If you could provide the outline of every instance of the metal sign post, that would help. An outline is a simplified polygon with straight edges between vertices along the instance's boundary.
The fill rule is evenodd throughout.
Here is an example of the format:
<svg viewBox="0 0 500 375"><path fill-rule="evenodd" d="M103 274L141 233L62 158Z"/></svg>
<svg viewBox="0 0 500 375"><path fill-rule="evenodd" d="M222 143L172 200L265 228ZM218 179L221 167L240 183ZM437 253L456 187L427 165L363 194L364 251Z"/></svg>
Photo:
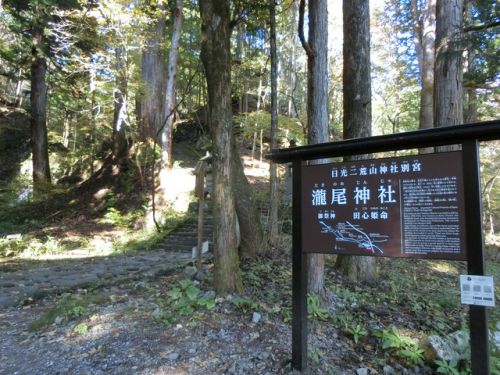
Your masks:
<svg viewBox="0 0 500 375"><path fill-rule="evenodd" d="M293 162L293 187L292 198L293 216L292 271L292 368L302 371L306 370L307 364L307 278L308 267L307 262L308 258L307 254L302 251L302 218L301 189L302 171L301 160Z"/></svg>
<svg viewBox="0 0 500 375"><path fill-rule="evenodd" d="M479 166L479 152L478 141L474 139L462 143L463 161L463 168L467 173L467 177L464 181L464 187L466 222L467 273L470 275L484 275L483 235L481 221L480 171ZM489 374L490 370L487 316L487 309L483 306L469 305L469 321L472 374Z"/></svg>

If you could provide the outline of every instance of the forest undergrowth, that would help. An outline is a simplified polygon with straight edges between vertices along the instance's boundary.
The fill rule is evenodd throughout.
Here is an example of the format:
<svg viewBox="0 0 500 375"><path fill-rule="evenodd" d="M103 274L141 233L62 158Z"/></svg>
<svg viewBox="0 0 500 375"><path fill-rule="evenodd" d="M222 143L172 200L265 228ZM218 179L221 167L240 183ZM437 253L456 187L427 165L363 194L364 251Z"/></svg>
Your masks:
<svg viewBox="0 0 500 375"><path fill-rule="evenodd" d="M244 289L240 294L223 297L216 296L211 285L212 262L207 260L205 276L200 280L194 280L181 269L169 276L127 283L116 288L103 285L67 292L25 305L20 311L36 310L37 314L26 320L23 330L30 340L54 334L67 344L76 345L84 338L91 341L99 323L110 309L125 326L141 320L141 325L172 339L173 353L180 354L172 368L194 373L196 367L190 359L193 344L185 340L174 340L175 332L181 327L199 342L196 352L211 353L213 342L208 340L216 329L226 325L242 361L246 358L247 344L238 338L249 336L251 341L266 337L259 349L264 357L265 368L274 373L287 373L290 369L291 297L290 222L283 218L279 246L268 256L241 263ZM382 373L390 367L398 373L419 373L470 374L469 361L443 361L428 356L424 342L429 335L448 336L451 332L468 332L467 308L460 304L458 277L466 272L464 262L382 259L378 261L379 279L372 283L353 283L334 270L334 256L327 258L325 296L308 295L308 316L310 333L309 350L310 373L325 374L350 373L365 368L372 373ZM59 187L34 199L13 204L8 198L1 201L0 220L0 267L22 269L24 262L41 263L48 258L71 258L77 256L98 256L153 249L177 226L196 218L191 214L168 211L161 232L145 228L144 218L148 208L149 192L140 185L137 171L133 166L119 173L115 164L105 162L92 178L72 189ZM488 237L488 274L500 279L500 267L495 259L500 241L497 237ZM198 369L216 373L231 373L232 364L224 360L216 364L206 360ZM491 344L492 373L500 374L500 354L498 344L492 337ZM500 334L500 313L493 308L488 316L491 334ZM260 199L266 199L266 180L261 176L253 179ZM110 336L106 344L98 344L89 357L106 356L105 345L112 345ZM149 337L141 337L146 331L132 331L138 345ZM251 363L242 373L260 373L262 369ZM287 209L283 207L282 218L290 217ZM221 350L220 357L236 355ZM280 344L273 342L272 337L282 337Z"/></svg>

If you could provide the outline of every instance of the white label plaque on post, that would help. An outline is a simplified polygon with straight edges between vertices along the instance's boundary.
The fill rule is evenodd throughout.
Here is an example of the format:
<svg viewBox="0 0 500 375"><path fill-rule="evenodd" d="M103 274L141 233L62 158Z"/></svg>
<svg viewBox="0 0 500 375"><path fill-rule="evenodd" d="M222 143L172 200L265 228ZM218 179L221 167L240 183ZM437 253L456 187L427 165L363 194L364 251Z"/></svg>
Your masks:
<svg viewBox="0 0 500 375"><path fill-rule="evenodd" d="M462 275L460 276L461 303L464 304L491 307L495 307L494 284L493 276Z"/></svg>

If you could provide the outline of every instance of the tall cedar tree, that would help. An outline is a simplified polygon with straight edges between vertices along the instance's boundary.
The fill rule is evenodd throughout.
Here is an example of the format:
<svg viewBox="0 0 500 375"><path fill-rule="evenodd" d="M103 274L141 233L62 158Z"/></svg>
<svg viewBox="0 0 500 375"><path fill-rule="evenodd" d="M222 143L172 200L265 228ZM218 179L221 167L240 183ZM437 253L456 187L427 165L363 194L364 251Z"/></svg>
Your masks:
<svg viewBox="0 0 500 375"><path fill-rule="evenodd" d="M166 16L163 3L157 6L149 5L145 8L151 12L152 24L145 33L145 45L142 52L141 73L143 88L140 98L138 99L137 114L140 126L140 135L143 140L155 138L163 123L164 111L166 72L167 72L165 46L166 28Z"/></svg>
<svg viewBox="0 0 500 375"><path fill-rule="evenodd" d="M369 0L343 0L343 31L344 35L343 56L343 91L344 99L343 132L344 139L366 137L371 136L371 90L370 67L370 42L369 19ZM338 255L336 264L337 268L354 280L375 278L375 257L359 257Z"/></svg>
<svg viewBox="0 0 500 375"><path fill-rule="evenodd" d="M308 130L308 144L314 144L328 142L329 138L328 119L328 23L327 0L309 1L308 5L309 23L309 34L307 43L303 32L305 0L301 0L300 4L299 35L303 46L307 55L307 64L308 68L307 81L307 108ZM309 290L319 294L323 294L324 284L324 254L310 254L308 264L308 280ZM325 162L320 159L317 163Z"/></svg>
<svg viewBox="0 0 500 375"><path fill-rule="evenodd" d="M270 33L271 81L271 149L277 149L277 142L276 137L278 121L278 106L277 102L278 86L277 82L278 70L278 65L276 39L276 5L275 0L269 0L270 26ZM272 246L276 245L278 234L278 203L279 205L277 165L271 161L270 166L270 209L268 229L268 244Z"/></svg>
<svg viewBox="0 0 500 375"><path fill-rule="evenodd" d="M47 87L46 83L47 67L47 60L46 55L49 48L48 43L44 34L44 29L48 22L47 18L42 15L38 18L34 19L31 30L32 42L31 77L31 91L30 95L31 113L31 118L30 122L33 171L33 185L35 191L47 186L51 181L50 167L49 163L48 150L47 117Z"/></svg>
<svg viewBox="0 0 500 375"><path fill-rule="evenodd" d="M174 118L174 111L176 104L175 95L175 91L181 34L182 22L183 0L176 0L173 12L173 25L171 47L170 47L167 71L167 76L165 97L164 118L161 131L161 161L162 169L165 170L171 167L172 159L172 142ZM165 190L167 181L162 181L162 185Z"/></svg>
<svg viewBox="0 0 500 375"><path fill-rule="evenodd" d="M215 269L214 274L214 286L217 293L222 294L234 292L241 288L236 223L235 201L232 176L233 172L232 154L234 150L232 146L233 135L231 99L231 63L230 40L231 35L230 22L230 0L200 0L199 5L201 20L201 58L205 70L208 95L209 121L211 132L213 155L212 167L213 179L214 244Z"/></svg>
<svg viewBox="0 0 500 375"><path fill-rule="evenodd" d="M414 40L418 58L421 86L419 120L419 129L432 128L434 123L433 118L433 96L434 74L435 50L436 9L436 0L427 0L422 3L422 8L417 10L417 0L411 1L412 11L412 17L414 20Z"/></svg>
<svg viewBox="0 0 500 375"><path fill-rule="evenodd" d="M438 0L436 6L436 56L434 82L434 121L436 127L463 124L463 79L462 46L463 9L464 5L463 0ZM443 149L450 149L450 147L440 148Z"/></svg>

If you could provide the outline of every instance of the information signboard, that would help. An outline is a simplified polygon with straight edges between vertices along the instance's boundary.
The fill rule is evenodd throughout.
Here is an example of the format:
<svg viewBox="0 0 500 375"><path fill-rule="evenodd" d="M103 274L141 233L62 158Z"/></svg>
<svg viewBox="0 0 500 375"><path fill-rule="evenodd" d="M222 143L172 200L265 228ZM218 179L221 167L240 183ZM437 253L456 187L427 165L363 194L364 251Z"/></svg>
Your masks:
<svg viewBox="0 0 500 375"><path fill-rule="evenodd" d="M302 248L304 252L378 256L465 260L465 232L462 152L450 152L337 163L302 166Z"/></svg>

